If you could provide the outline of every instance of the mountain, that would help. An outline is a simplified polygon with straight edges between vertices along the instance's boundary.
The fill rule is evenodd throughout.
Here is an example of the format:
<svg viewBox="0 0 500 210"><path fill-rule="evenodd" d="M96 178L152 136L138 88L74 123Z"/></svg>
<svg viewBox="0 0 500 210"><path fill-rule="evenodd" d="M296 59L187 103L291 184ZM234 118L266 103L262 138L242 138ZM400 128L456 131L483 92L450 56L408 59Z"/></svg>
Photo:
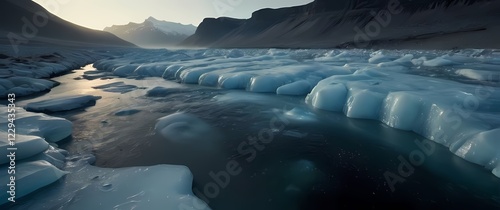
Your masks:
<svg viewBox="0 0 500 210"><path fill-rule="evenodd" d="M306 5L275 9L264 9L254 12L250 19L233 19L225 17L217 18L206 18L199 26L195 34L183 41L182 45L189 47L217 47L226 48L237 47L248 48L261 47L294 48L399 48L426 49L483 48L500 48L500 28L496 22L500 17L500 1L491 0L347 0L316 0Z"/></svg>
<svg viewBox="0 0 500 210"><path fill-rule="evenodd" d="M130 23L126 25L115 25L111 27L107 27L103 30L109 32L123 39L142 47L151 47L153 48L175 46L189 36L195 33L196 27L192 25L183 25L183 24L157 20L151 16L142 23Z"/></svg>
<svg viewBox="0 0 500 210"><path fill-rule="evenodd" d="M80 46L115 46L136 47L136 46L119 38L111 33L90 29L73 24L60 18L49 12L41 6L30 0L0 0L0 43L11 44L14 46L24 44L48 43L50 44Z"/></svg>

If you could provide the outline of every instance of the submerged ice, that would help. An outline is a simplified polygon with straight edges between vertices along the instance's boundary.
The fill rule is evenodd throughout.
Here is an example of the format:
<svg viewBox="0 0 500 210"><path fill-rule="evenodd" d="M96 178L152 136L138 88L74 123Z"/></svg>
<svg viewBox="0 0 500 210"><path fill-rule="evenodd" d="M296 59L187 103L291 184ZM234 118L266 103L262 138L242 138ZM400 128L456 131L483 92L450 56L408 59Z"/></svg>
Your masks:
<svg viewBox="0 0 500 210"><path fill-rule="evenodd" d="M189 145L194 148L205 150L210 150L218 139L219 139L219 135L215 128L214 128L209 124L196 116L186 113L179 112L161 118L157 120L155 127L155 131L163 137L169 141L179 144Z"/></svg>

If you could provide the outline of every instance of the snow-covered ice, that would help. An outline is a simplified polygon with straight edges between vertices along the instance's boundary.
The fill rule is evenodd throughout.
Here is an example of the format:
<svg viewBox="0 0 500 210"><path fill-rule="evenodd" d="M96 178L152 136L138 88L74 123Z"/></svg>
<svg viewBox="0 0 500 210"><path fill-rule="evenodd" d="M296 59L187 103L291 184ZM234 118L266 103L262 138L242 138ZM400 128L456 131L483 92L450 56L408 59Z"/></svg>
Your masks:
<svg viewBox="0 0 500 210"><path fill-rule="evenodd" d="M477 144L481 141L496 141L492 139L486 140L476 137L479 133L486 132L498 125L499 119L493 104L500 99L500 95L497 87L479 87L446 80L408 75L397 73L385 74L371 73L375 70L359 70L356 74L345 76L334 76L320 82L308 96L306 102L317 108L331 111L344 112L348 117L378 120L394 128L411 131L449 147L451 151L468 160L486 166L489 170L494 169L487 166L485 162L479 162L468 156L460 155L457 149L467 141ZM484 158L493 159L500 154L500 150L496 149L491 153L480 153ZM496 116L485 122L483 115L484 111ZM476 150L470 147L469 153L477 153L483 149ZM488 138L494 138L491 134Z"/></svg>
<svg viewBox="0 0 500 210"><path fill-rule="evenodd" d="M65 119L56 117L52 117L44 114L29 112L17 107L16 112L16 118L15 122L16 128L16 134L38 136L43 138L48 142L57 142L62 140L68 137L72 134L72 123ZM0 110L0 124L1 128L7 128L8 120L8 111L5 107Z"/></svg>
<svg viewBox="0 0 500 210"><path fill-rule="evenodd" d="M80 50L61 48L53 48L29 46L20 46L20 50L17 54L10 52L12 48L8 45L0 45L0 50L7 58L2 60L2 67L0 69L0 98L6 98L8 93L14 93L19 97L25 96L50 90L58 84L47 79L70 71L84 66L97 60L110 56L108 53L84 49Z"/></svg>
<svg viewBox="0 0 500 210"><path fill-rule="evenodd" d="M48 162L43 160L39 160L41 161L24 162L16 165L16 171L15 178L16 176L15 196L19 198L29 194L58 180L67 173L62 171ZM4 183L8 183L11 175L7 173L8 167L6 166L0 167L1 173L0 178ZM3 193L0 196L0 204L7 203L11 194ZM3 192L5 192L9 191L9 187L3 184L0 188Z"/></svg>
<svg viewBox="0 0 500 210"><path fill-rule="evenodd" d="M16 76L14 77L9 77L4 79L0 79L0 97L5 98L8 96L6 95L12 93L19 97L30 95L32 94L49 90L58 84L57 83L49 80L31 78L27 77L20 77Z"/></svg>
<svg viewBox="0 0 500 210"><path fill-rule="evenodd" d="M67 152L50 145L46 140L56 142L70 135L72 130L72 123L66 120L41 114L32 113L17 107L16 132L16 172L15 199L17 200L44 187L51 185L50 189L45 187L43 193L34 193L29 202L24 202L13 207L13 209L83 209L184 209L209 209L206 203L196 197L192 191L193 176L188 168L184 166L164 165L115 169L109 169L101 168L90 165L95 158L91 155L75 156L67 157ZM8 172L9 160L6 153L9 142L3 137L0 142L0 147L2 156L0 160L0 182L9 184L11 176ZM1 129L7 128L7 118L1 118L0 134L7 136L7 132ZM0 205L7 203L10 194L2 192ZM3 184L0 188L3 192L10 191L10 186ZM4 106L2 116L7 116L7 110ZM55 182L64 176L63 181ZM121 110L125 112L133 110Z"/></svg>
<svg viewBox="0 0 500 210"><path fill-rule="evenodd" d="M72 129L72 123L62 118L51 117L46 115L28 112L20 108L16 108L16 133L14 141L15 145L10 145L9 138L1 138L0 143L1 154L0 163L0 180L4 183L9 183L11 175L8 168L10 166L13 159L9 156L11 151L6 148L13 147L18 148L15 152L14 160L17 164L15 173L16 179L15 193L16 199L24 196L56 181L66 174L62 169L66 153L49 145L49 142L57 142L71 135ZM2 106L0 121L0 134L7 137L7 108ZM2 192L0 204L8 202L7 198L11 195ZM10 186L2 185L0 189L5 192L10 191Z"/></svg>
<svg viewBox="0 0 500 210"><path fill-rule="evenodd" d="M34 102L28 103L25 107L27 111L40 112L56 112L73 110L95 105L97 100L101 99L101 96L85 95L76 95L72 96L65 96Z"/></svg>
<svg viewBox="0 0 500 210"><path fill-rule="evenodd" d="M38 136L32 136L17 134L15 139L16 147L19 151L16 151L16 158L20 159L24 159L46 151L49 147L49 143L42 138ZM9 162L7 156L11 152L7 150L10 146L7 138L3 138L0 142L0 154L2 158L0 160L0 164L4 164ZM7 137L9 133L0 130L1 137Z"/></svg>
<svg viewBox="0 0 500 210"><path fill-rule="evenodd" d="M498 52L484 50L438 51L385 50L381 51L361 50L293 50L271 49L236 49L230 50L136 50L113 56L104 56L93 65L98 71L86 71L81 79L92 80L91 92L104 91L103 95L138 100L142 105L113 106L105 116L110 119L109 127L128 123L124 119L142 116L154 116L153 121L158 118L151 134L153 138L172 146L198 151L219 149L216 142L224 140L214 121L224 123L225 118L215 119L202 111L212 111L195 101L200 98L217 107L232 108L228 114L238 116L240 110L255 104L255 114L273 114L291 126L278 134L294 141L286 142L293 145L302 142L313 143L316 133L302 130L298 126L322 122L325 112L338 117L343 114L350 118L373 120L393 128L413 132L449 148L452 153L472 163L481 165L500 178L500 147L498 139L500 126L500 81ZM203 202L194 196L191 187L193 176L187 167L165 165L112 169L101 168L90 165L93 156L75 156L67 158L67 152L59 149L53 144L72 135L72 123L64 119L33 113L18 108L16 114L16 123L19 139L18 143L20 164L32 165L43 179L22 191L27 194L66 176L63 180L51 185L46 193L33 193L33 201L16 207L20 209L33 209L43 202L46 209L65 207L73 209L115 208L155 209L159 207L190 209L209 209ZM50 89L58 83L41 79L57 73L36 74L27 67L23 71L16 70L15 75L0 78L0 93L16 92L21 96ZM303 159L291 166L284 191L296 195L317 180L324 178L316 162ZM26 105L26 109L52 112L80 108L98 100L94 95L67 95ZM157 113L143 107L149 103L184 98L184 91L186 100L194 106L184 110L179 106L157 108ZM60 66L39 63L51 69L78 66L86 62L68 65L59 60ZM6 127L7 113L2 109L0 126ZM257 121L249 123L250 128L260 129L260 125L270 123ZM0 149L7 147L8 142L1 141ZM162 80L171 80L182 84L172 87L172 82ZM95 79L113 80L107 84ZM88 56L88 62L100 56ZM0 159L3 168L8 159ZM204 85L203 90L192 85ZM6 131L0 129L0 134L4 135ZM272 130L277 137L278 131ZM140 96L129 94L145 94Z"/></svg>
<svg viewBox="0 0 500 210"><path fill-rule="evenodd" d="M378 120L393 128L411 131L451 148L452 152L467 160L486 166L490 171L495 168L457 151L462 147L473 148L467 151L471 153L476 152L475 147L463 146L467 142L490 142L491 135L479 135L494 130L500 126L500 117L498 107L500 99L499 76L498 70L500 66L494 51L482 50L441 51L391 50L372 51L366 50L285 50L275 49L221 50L211 49L207 50L149 51L145 53L136 52L98 61L93 65L99 70L111 72L119 70L119 76L132 76L137 75L158 77L179 82L228 89L243 89L249 92L296 96L307 96L305 100L308 105L318 109L335 112L341 112L351 118ZM164 97L172 91L165 88L154 88L147 94ZM484 153L484 159L492 160L500 154L500 149L495 149L493 153ZM240 96L236 95L233 100L262 100L254 96ZM226 96L216 96L215 100L222 101ZM310 115L297 118L310 119Z"/></svg>
<svg viewBox="0 0 500 210"><path fill-rule="evenodd" d="M83 156L73 156L68 158L68 162L65 169L68 173L65 177L63 182L57 184L57 189L51 190L43 194L36 194L31 199L32 201L16 207L15 209L33 209L46 210L56 208L81 210L88 209L136 209L140 210L161 209L176 209L209 210L210 208L201 200L194 195L191 188L193 176L188 168L184 166L164 165L159 165L147 167L137 167L113 169L100 168L90 165L94 161L94 157L90 155Z"/></svg>

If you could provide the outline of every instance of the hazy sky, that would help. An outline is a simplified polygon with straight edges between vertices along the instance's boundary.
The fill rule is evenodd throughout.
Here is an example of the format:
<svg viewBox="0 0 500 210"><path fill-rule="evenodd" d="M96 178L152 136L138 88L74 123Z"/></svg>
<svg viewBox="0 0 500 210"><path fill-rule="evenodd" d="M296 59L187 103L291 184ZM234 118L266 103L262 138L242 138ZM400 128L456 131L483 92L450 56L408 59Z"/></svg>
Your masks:
<svg viewBox="0 0 500 210"><path fill-rule="evenodd" d="M197 25L206 17L217 17L224 16L240 18L246 18L250 17L253 11L263 8L276 8L290 6L301 5L314 1L312 0L33 0L43 6L51 12L68 21L87 27L101 30L107 26L125 24L129 22L142 22L147 18L151 16L161 20Z"/></svg>

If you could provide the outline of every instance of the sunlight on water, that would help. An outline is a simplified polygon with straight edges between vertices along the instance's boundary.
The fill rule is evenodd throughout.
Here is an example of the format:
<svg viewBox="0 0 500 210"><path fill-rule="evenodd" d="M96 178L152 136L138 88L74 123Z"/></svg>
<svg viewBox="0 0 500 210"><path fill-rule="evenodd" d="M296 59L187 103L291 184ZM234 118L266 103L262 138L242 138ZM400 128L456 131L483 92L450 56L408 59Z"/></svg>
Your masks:
<svg viewBox="0 0 500 210"><path fill-rule="evenodd" d="M94 154L96 167L115 168L164 164L186 165L194 175L193 192L213 209L296 209L339 208L356 205L358 200L376 207L390 206L403 208L409 206L455 208L470 207L493 208L499 206L500 180L491 173L496 171L498 150L494 150L479 157L473 153L483 151L492 137L486 133L498 125L498 84L477 75L486 72L496 75L497 58L487 51L475 50L461 52L456 54L430 51L378 51L274 50L241 50L237 53L227 50L138 51L94 63L97 69L87 66L70 74L55 78L61 85L35 99L20 101L19 106L61 95L88 94L102 97L96 105L79 110L51 114L72 120L74 127L72 139L59 144L73 154ZM460 118L459 130L455 128L457 120L451 125L442 116L456 104L471 96L478 97L477 87L489 96L485 99L478 98L480 106L464 111L467 117ZM481 70L472 74L464 69L475 65ZM471 143L477 134L482 142ZM125 69L132 61L139 65ZM231 53L240 57L226 57ZM452 65L442 59L457 63ZM36 192L33 197L43 196Z"/></svg>

